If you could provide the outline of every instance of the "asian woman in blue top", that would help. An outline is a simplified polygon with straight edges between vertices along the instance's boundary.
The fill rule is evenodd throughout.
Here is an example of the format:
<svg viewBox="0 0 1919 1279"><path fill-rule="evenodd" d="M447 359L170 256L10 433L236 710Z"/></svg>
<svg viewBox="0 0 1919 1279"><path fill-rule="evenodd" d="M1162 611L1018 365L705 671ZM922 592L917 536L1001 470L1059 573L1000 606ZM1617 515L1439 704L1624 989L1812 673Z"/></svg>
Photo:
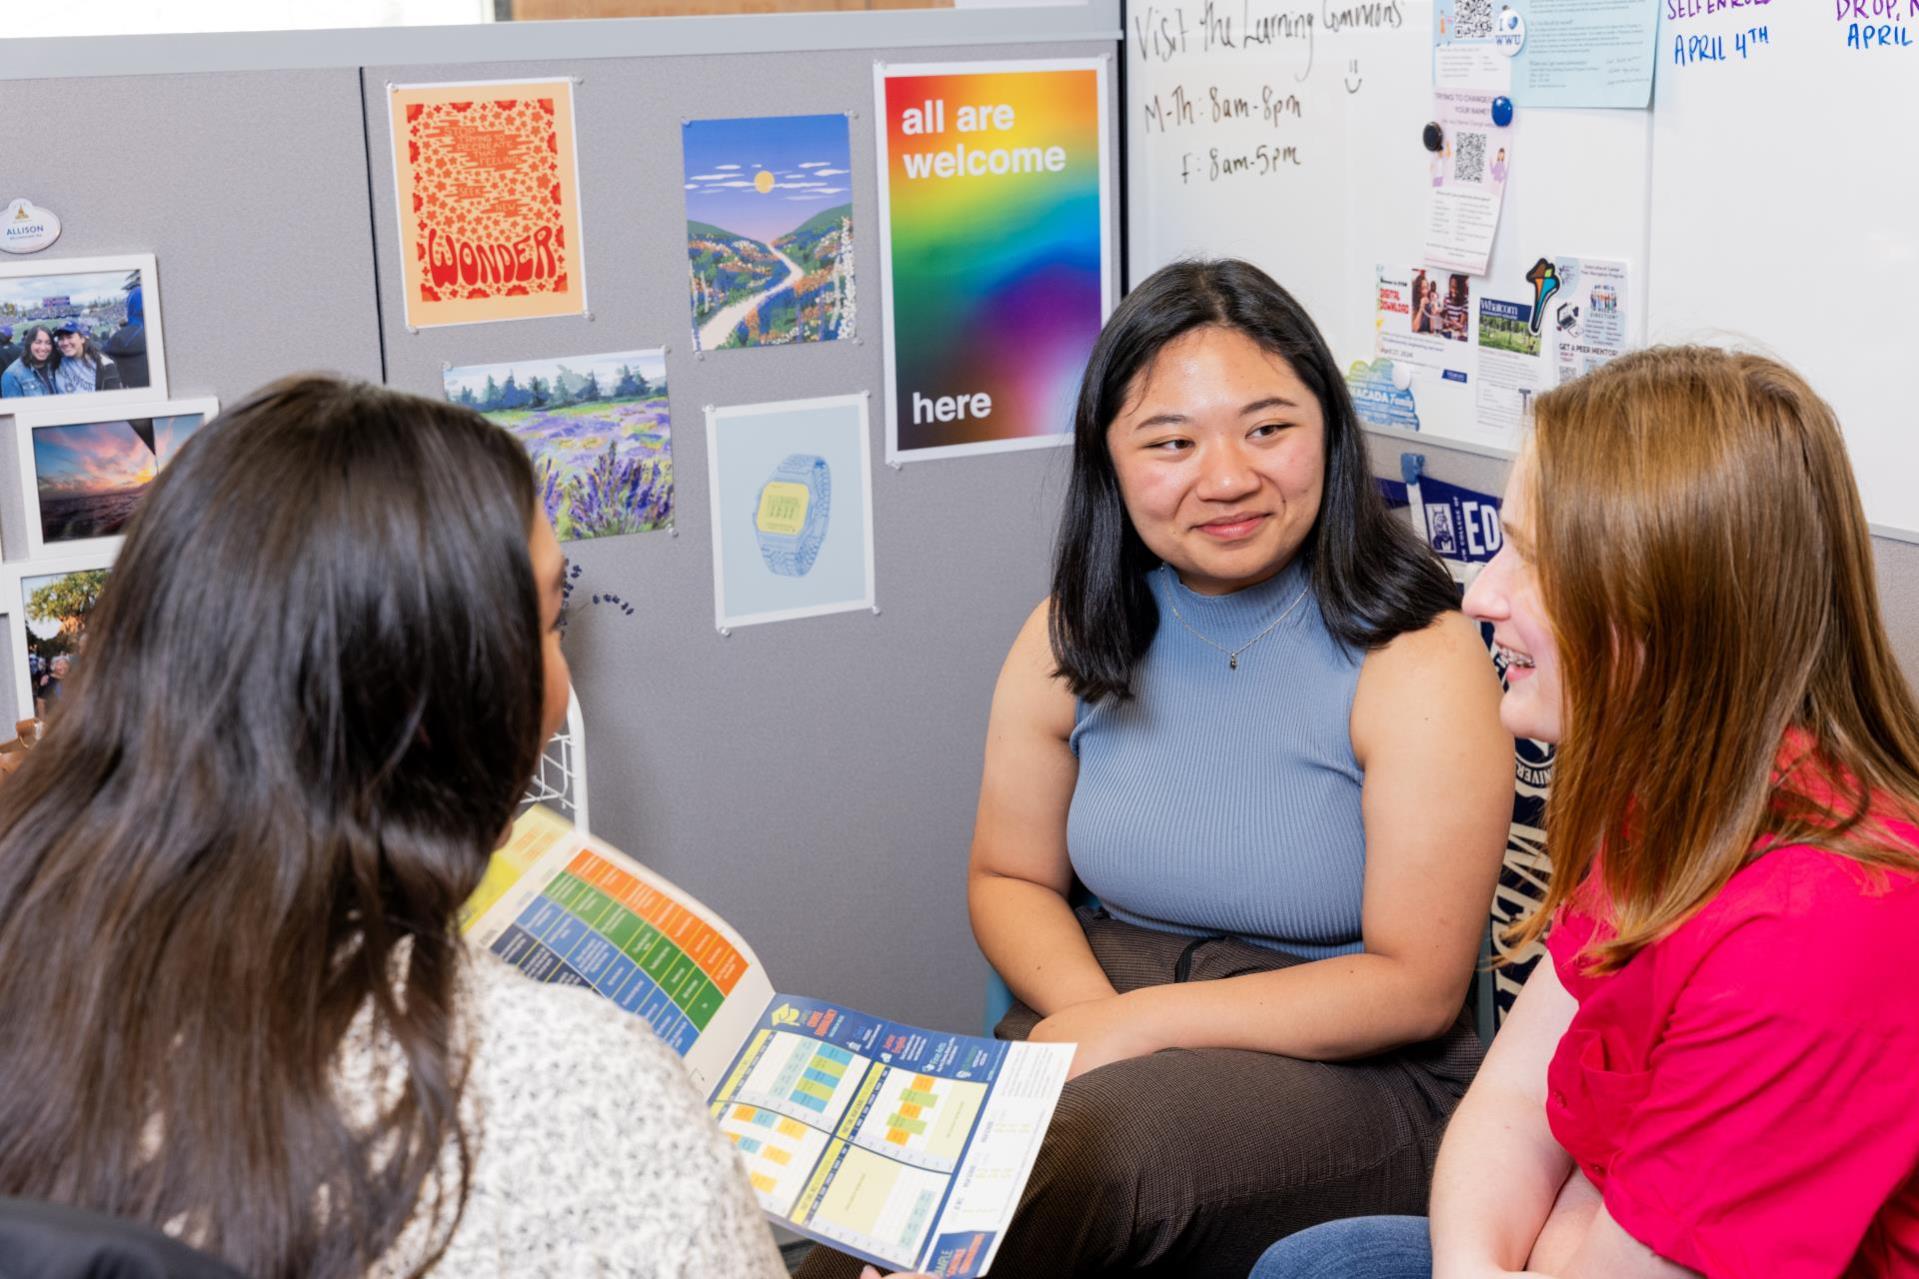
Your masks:
<svg viewBox="0 0 1919 1279"><path fill-rule="evenodd" d="M1445 572L1377 496L1346 385L1314 324L1293 298L1254 267L1228 261L1173 264L1143 283L1117 308L1091 355L1078 402L1072 476L1051 589L1015 640L993 700L969 879L971 919L982 950L1020 999L998 1033L1078 1044L1070 1082L995 1268L1014 1275L1242 1275L1272 1237L1371 1204L1419 1211L1442 1125L1478 1062L1479 1045L1461 1014L1510 820L1514 745L1499 722L1494 669ZM1076 879L1100 901L1074 911Z"/></svg>

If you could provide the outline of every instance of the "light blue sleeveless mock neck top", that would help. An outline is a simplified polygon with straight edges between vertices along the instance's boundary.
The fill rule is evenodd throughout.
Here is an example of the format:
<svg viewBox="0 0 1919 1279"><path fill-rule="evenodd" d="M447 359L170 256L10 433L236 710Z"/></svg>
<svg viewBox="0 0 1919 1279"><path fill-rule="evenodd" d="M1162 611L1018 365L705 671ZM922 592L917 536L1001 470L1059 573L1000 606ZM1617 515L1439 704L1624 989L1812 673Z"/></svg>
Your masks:
<svg viewBox="0 0 1919 1279"><path fill-rule="evenodd" d="M1114 917L1136 925L1190 935L1227 935L1312 958L1360 951L1365 845L1361 805L1362 773L1351 746L1350 718L1363 655L1329 633L1299 562L1267 582L1224 596L1199 596L1163 567L1148 574L1161 620L1136 673L1134 699L1079 705L1070 743L1080 765L1068 819L1068 845L1075 872ZM1236 669L1229 667L1229 650L1239 650Z"/></svg>

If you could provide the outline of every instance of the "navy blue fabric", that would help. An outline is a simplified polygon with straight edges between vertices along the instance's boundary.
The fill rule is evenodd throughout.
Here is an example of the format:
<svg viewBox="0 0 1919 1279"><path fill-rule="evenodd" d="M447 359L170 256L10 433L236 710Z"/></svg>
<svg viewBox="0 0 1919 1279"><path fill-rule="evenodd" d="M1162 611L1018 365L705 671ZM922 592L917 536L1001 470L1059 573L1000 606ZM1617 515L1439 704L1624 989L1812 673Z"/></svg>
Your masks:
<svg viewBox="0 0 1919 1279"><path fill-rule="evenodd" d="M243 1279L239 1272L146 1226L74 1207L0 1197L0 1279Z"/></svg>

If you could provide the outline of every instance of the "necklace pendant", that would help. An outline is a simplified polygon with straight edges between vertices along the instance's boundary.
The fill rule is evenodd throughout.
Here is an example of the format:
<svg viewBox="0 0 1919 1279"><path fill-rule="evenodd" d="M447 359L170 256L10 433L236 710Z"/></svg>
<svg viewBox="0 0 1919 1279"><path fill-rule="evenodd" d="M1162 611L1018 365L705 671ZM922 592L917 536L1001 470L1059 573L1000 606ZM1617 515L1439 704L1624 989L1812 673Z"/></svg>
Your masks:
<svg viewBox="0 0 1919 1279"><path fill-rule="evenodd" d="M1236 670L1238 665L1237 654L1229 654L1229 669Z"/></svg>

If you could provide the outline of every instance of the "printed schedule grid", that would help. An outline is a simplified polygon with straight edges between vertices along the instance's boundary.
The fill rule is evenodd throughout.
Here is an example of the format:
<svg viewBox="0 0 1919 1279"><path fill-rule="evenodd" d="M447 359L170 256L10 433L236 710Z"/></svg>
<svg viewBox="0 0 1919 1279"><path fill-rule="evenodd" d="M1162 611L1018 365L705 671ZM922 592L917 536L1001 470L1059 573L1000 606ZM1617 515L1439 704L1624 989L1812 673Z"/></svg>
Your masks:
<svg viewBox="0 0 1919 1279"><path fill-rule="evenodd" d="M923 1135L929 1126L923 1115L939 1103L932 1079L923 1075L914 1077L909 1088L902 1089L897 1107L886 1119L887 1129L885 1139L890 1144L905 1147L915 1135Z"/></svg>
<svg viewBox="0 0 1919 1279"><path fill-rule="evenodd" d="M875 1084L870 1105L858 1127L855 1139L869 1149L918 1167L949 1173L957 1169L987 1094L984 1084L936 1078L910 1070L888 1067Z"/></svg>
<svg viewBox="0 0 1919 1279"><path fill-rule="evenodd" d="M755 1038L722 1094L723 1100L749 1104L831 1132L838 1123L870 1063L867 1059L839 1046L788 1031L761 1031Z"/></svg>
<svg viewBox="0 0 1919 1279"><path fill-rule="evenodd" d="M987 1090L983 1083L940 1078L913 1068L902 1069L793 1029L763 1027L743 1052L713 1101L711 1112L738 1149L763 1207L808 1234L892 1267L911 1266L921 1256L950 1188Z"/></svg>
<svg viewBox="0 0 1919 1279"><path fill-rule="evenodd" d="M738 1103L716 1105L711 1109L720 1126L739 1151L750 1180L765 1209L781 1216L788 1213L827 1144L829 1134L774 1111Z"/></svg>
<svg viewBox="0 0 1919 1279"><path fill-rule="evenodd" d="M747 969L747 961L724 937L681 905L589 851L583 851L528 904L490 949L538 981L589 986L622 1008L643 1017L663 1041L682 1055L692 1046Z"/></svg>

